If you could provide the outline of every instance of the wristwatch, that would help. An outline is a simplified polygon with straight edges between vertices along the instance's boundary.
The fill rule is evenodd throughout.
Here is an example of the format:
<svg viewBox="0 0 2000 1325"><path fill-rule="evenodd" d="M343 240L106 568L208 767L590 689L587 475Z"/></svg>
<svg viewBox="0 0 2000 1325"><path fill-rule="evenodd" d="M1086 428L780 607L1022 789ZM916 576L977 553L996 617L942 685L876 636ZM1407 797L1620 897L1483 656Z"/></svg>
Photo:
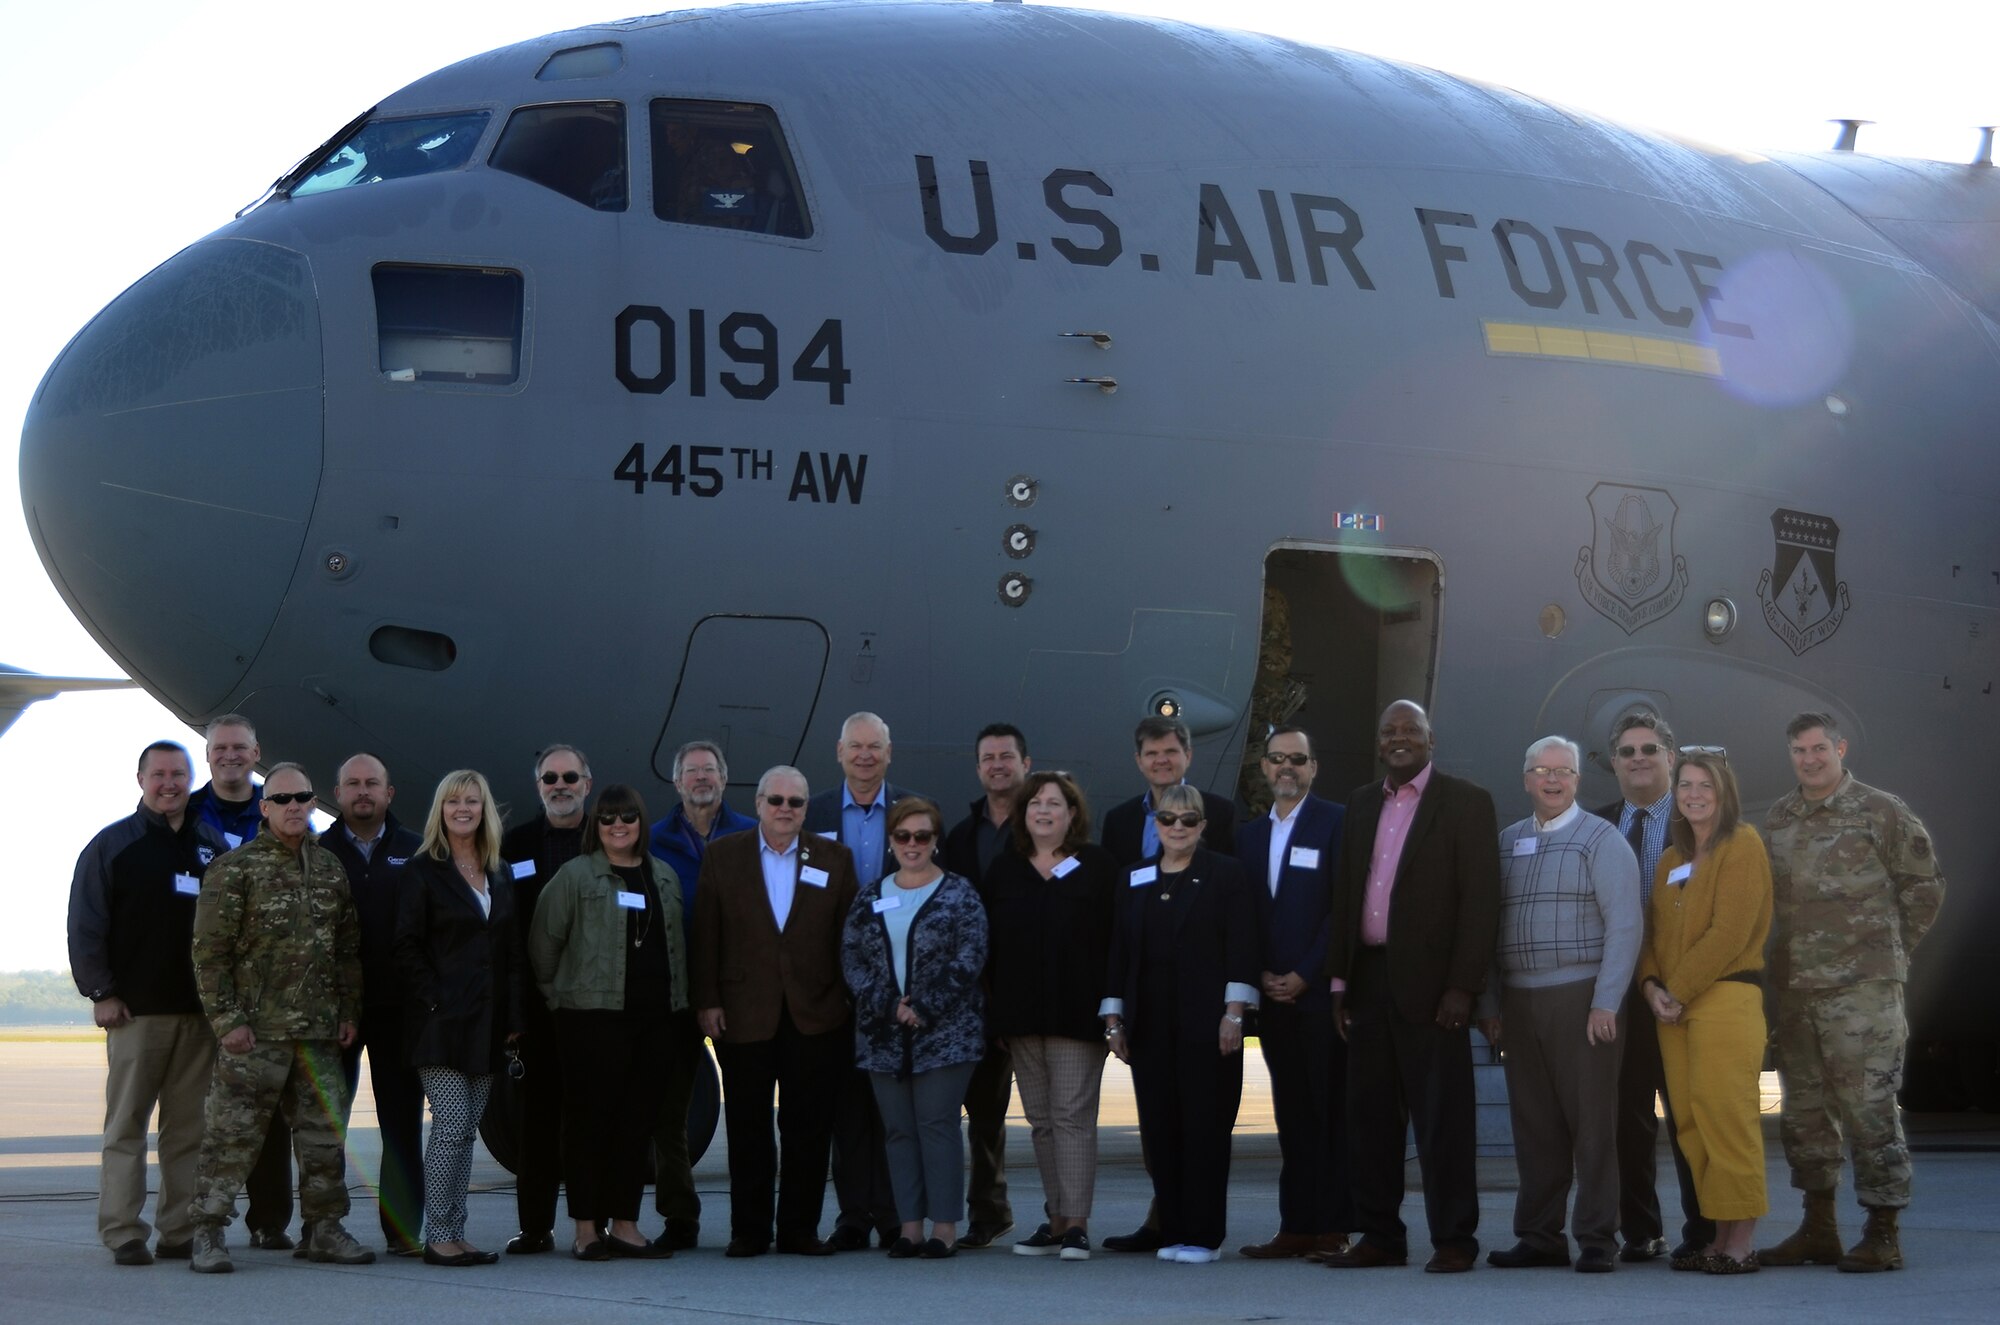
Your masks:
<svg viewBox="0 0 2000 1325"><path fill-rule="evenodd" d="M1225 1012L1222 1018L1240 1027L1244 1024L1244 1020L1242 1016Z"/></svg>

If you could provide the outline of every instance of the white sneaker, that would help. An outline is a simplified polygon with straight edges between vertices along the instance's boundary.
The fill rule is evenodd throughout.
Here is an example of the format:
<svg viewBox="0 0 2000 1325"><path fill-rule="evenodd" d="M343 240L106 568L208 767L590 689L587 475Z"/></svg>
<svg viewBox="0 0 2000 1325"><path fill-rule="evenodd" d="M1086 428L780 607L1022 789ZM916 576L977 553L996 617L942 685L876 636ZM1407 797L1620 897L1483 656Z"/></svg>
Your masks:
<svg viewBox="0 0 2000 1325"><path fill-rule="evenodd" d="M1218 1262L1222 1255L1221 1250L1189 1245L1185 1245L1176 1249L1175 1261L1184 1264L1200 1264Z"/></svg>
<svg viewBox="0 0 2000 1325"><path fill-rule="evenodd" d="M1180 1253L1188 1249L1185 1244L1173 1244L1161 1247L1156 1254L1159 1260L1165 1262L1173 1262L1178 1260Z"/></svg>

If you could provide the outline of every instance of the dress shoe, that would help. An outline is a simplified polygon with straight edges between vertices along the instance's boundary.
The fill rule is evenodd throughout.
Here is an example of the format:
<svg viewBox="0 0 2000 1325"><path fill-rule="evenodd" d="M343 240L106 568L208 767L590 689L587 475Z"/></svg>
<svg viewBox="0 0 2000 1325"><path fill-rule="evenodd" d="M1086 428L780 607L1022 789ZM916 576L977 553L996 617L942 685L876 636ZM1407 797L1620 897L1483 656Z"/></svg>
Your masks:
<svg viewBox="0 0 2000 1325"><path fill-rule="evenodd" d="M552 1251L555 1245L552 1232L547 1230L535 1232L521 1231L506 1244L507 1254L518 1255L538 1254Z"/></svg>
<svg viewBox="0 0 2000 1325"><path fill-rule="evenodd" d="M899 1236L887 1251L888 1259L907 1259L918 1258L922 1251L921 1245L907 1236Z"/></svg>
<svg viewBox="0 0 2000 1325"><path fill-rule="evenodd" d="M735 1237L727 1243L724 1253L726 1258L749 1258L761 1256L767 1253L770 1245L767 1241L749 1238Z"/></svg>
<svg viewBox="0 0 2000 1325"><path fill-rule="evenodd" d="M774 1246L778 1253L811 1257L829 1256L835 1254L836 1248L830 1243L810 1234L793 1237L780 1237Z"/></svg>
<svg viewBox="0 0 2000 1325"><path fill-rule="evenodd" d="M925 1242L920 1254L922 1259L945 1259L953 1257L957 1252L957 1242L947 1243L935 1236Z"/></svg>
<svg viewBox="0 0 2000 1325"><path fill-rule="evenodd" d="M1317 1249L1318 1239L1310 1235L1287 1233L1281 1231L1264 1243L1247 1245L1239 1249L1240 1256L1255 1260L1291 1259L1305 1256Z"/></svg>
<svg viewBox="0 0 2000 1325"><path fill-rule="evenodd" d="M1344 1253L1349 1247L1349 1240L1346 1234L1334 1233L1322 1235L1314 1239L1314 1247L1304 1256L1308 1261L1324 1264L1329 1256Z"/></svg>
<svg viewBox="0 0 2000 1325"><path fill-rule="evenodd" d="M1662 1236L1649 1239L1626 1242L1619 1254L1619 1259L1628 1263L1638 1263L1660 1258L1668 1253L1668 1245Z"/></svg>
<svg viewBox="0 0 2000 1325"><path fill-rule="evenodd" d="M1015 1228L1012 1220L1001 1223L971 1222L966 1231L958 1240L956 1245L968 1250L982 1249L988 1247L997 1239L1011 1232Z"/></svg>
<svg viewBox="0 0 2000 1325"><path fill-rule="evenodd" d="M153 1264L155 1259L143 1238L134 1238L123 1243L113 1250L114 1263L120 1266L148 1266Z"/></svg>
<svg viewBox="0 0 2000 1325"><path fill-rule="evenodd" d="M497 1263L498 1257L497 1253L486 1253L470 1250L454 1253L442 1252L426 1244L422 1254L423 1263L427 1265L454 1268L462 1268Z"/></svg>
<svg viewBox="0 0 2000 1325"><path fill-rule="evenodd" d="M155 1257L160 1260L191 1260L193 1245L191 1239L177 1243L159 1242L154 1250Z"/></svg>
<svg viewBox="0 0 2000 1325"><path fill-rule="evenodd" d="M251 1249L275 1251L285 1251L294 1250L296 1243L281 1229L279 1230L251 1230L248 1241Z"/></svg>
<svg viewBox="0 0 2000 1325"><path fill-rule="evenodd" d="M1576 1261L1575 1270L1580 1273L1609 1273L1614 1271L1616 1262L1609 1250L1601 1247L1589 1247L1581 1250Z"/></svg>
<svg viewBox="0 0 2000 1325"><path fill-rule="evenodd" d="M662 1233L654 1242L670 1251L694 1249L698 1244L700 1227L697 1220L679 1218L668 1218Z"/></svg>
<svg viewBox="0 0 2000 1325"><path fill-rule="evenodd" d="M644 1241L636 1244L628 1242L614 1235L607 1234L602 1241L614 1258L637 1259L663 1259L671 1257L671 1251L657 1243Z"/></svg>
<svg viewBox="0 0 2000 1325"><path fill-rule="evenodd" d="M1159 1230L1143 1226L1131 1234L1110 1236L1103 1239L1102 1245L1107 1250L1118 1252L1157 1252L1164 1245Z"/></svg>
<svg viewBox="0 0 2000 1325"><path fill-rule="evenodd" d="M1476 1262L1476 1246L1453 1245L1436 1250L1424 1267L1425 1272L1442 1274L1467 1272L1473 1269ZM1561 1264L1569 1263L1566 1254Z"/></svg>
<svg viewBox="0 0 2000 1325"><path fill-rule="evenodd" d="M573 1243L572 1256L577 1260L597 1262L611 1260L611 1251L605 1244L604 1238L599 1237L588 1243Z"/></svg>
<svg viewBox="0 0 2000 1325"><path fill-rule="evenodd" d="M1487 1263L1497 1268L1568 1268L1572 1261L1566 1249L1560 1251L1536 1249L1523 1241L1508 1249L1497 1249L1487 1254Z"/></svg>
<svg viewBox="0 0 2000 1325"><path fill-rule="evenodd" d="M838 1252L866 1250L870 1246L869 1230L863 1226L845 1225L836 1225L825 1244L833 1251Z"/></svg>
<svg viewBox="0 0 2000 1325"><path fill-rule="evenodd" d="M1407 1252L1397 1251L1393 1252L1363 1238L1342 1252L1326 1254L1321 1262L1329 1268L1341 1269L1352 1268L1371 1268L1408 1265Z"/></svg>
<svg viewBox="0 0 2000 1325"><path fill-rule="evenodd" d="M1013 1251L1015 1255L1030 1256L1049 1256L1058 1255L1062 1247L1063 1238L1054 1233L1050 1224L1044 1221L1031 1235L1014 1244Z"/></svg>

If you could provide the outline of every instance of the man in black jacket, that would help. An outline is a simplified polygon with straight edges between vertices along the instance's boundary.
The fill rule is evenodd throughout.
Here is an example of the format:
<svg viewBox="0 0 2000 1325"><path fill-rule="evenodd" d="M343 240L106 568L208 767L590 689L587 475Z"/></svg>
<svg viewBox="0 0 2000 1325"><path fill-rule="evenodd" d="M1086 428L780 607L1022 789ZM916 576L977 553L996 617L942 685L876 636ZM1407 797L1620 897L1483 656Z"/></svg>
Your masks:
<svg viewBox="0 0 2000 1325"><path fill-rule="evenodd" d="M554 1017L531 980L522 992L524 1031L517 1044L524 1073L514 1093L520 1109L517 1128L517 1210L520 1232L507 1244L510 1255L552 1251L557 1194L561 1181L561 1075ZM531 924L541 890L560 868L581 853L583 821L592 785L588 759L573 746L555 743L536 756L535 777L543 813L507 831L501 847L514 883L516 913L523 927Z"/></svg>
<svg viewBox="0 0 2000 1325"><path fill-rule="evenodd" d="M341 1056L347 1087L348 1113L358 1084L361 1050L366 1047L383 1148L377 1186L380 1223L391 1255L414 1256L422 1254L423 1174L421 1138L424 1097L418 1072L409 1062L405 1040L403 982L395 963L393 947L403 866L422 846L418 835L400 824L389 810L395 792L383 763L373 755L358 752L339 767L335 795L341 816L320 840L345 866L359 919L364 1000L358 1041Z"/></svg>
<svg viewBox="0 0 2000 1325"><path fill-rule="evenodd" d="M1014 1223L1005 1178L1005 1120L1012 1089L1012 1061L1005 1044L995 1037L972 1075L965 1098L972 1177L968 1187L968 1226L957 1244L966 1250L986 1247L1012 1229ZM970 880L984 899L984 875L995 860L1014 851L1011 819L1016 800L1032 765L1024 734L1010 723L992 723L981 730L975 742L976 770L985 794L971 804L967 817L951 829L944 846L945 868Z"/></svg>
<svg viewBox="0 0 2000 1325"><path fill-rule="evenodd" d="M77 990L93 1002L94 1023L105 1030L108 1066L98 1219L98 1232L119 1266L150 1266L155 1258L185 1259L191 1254L192 1226L189 1205L216 1042L202 1011L190 955L196 899L209 862L229 848L219 833L187 812L191 758L179 744L160 740L143 749L137 769L142 798L136 812L97 833L78 859L69 902L67 945ZM147 1249L148 1225L141 1214L146 1195L147 1126L156 1103L159 1109L160 1194L155 1210L160 1235L157 1252Z"/></svg>
<svg viewBox="0 0 2000 1325"><path fill-rule="evenodd" d="M1136 763L1149 788L1145 793L1115 806L1104 815L1099 840L1121 868L1128 868L1159 852L1157 828L1151 816L1154 794L1184 781L1192 760L1191 730L1178 718L1151 715L1139 722L1134 734ZM1211 850L1233 856L1235 849L1235 810L1232 801L1205 790L1201 792L1206 818L1201 842Z"/></svg>

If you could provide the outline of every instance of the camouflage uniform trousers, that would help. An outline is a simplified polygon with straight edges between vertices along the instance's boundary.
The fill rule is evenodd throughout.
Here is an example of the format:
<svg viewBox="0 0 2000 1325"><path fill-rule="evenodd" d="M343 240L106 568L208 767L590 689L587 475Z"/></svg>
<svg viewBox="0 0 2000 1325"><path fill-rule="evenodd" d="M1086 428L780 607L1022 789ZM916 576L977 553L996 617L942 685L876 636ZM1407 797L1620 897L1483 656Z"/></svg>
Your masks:
<svg viewBox="0 0 2000 1325"><path fill-rule="evenodd" d="M1781 1136L1795 1189L1812 1191L1836 1188L1841 1171L1843 1135L1853 1151L1856 1196L1862 1206L1900 1208L1909 1204L1913 1171L1896 1098L1901 1085L1908 1034L1901 981L1874 981L1827 989L1784 989L1779 992L1775 1050L1784 1095Z"/></svg>
<svg viewBox="0 0 2000 1325"><path fill-rule="evenodd" d="M346 1103L339 1045L333 1040L263 1040L245 1054L217 1050L213 1080L207 1099L191 1214L196 1226L225 1226L234 1218L237 1195L261 1151L274 1110L281 1110L291 1130L300 1178L300 1209L305 1221L344 1218L350 1207L344 1178L341 1118Z"/></svg>

